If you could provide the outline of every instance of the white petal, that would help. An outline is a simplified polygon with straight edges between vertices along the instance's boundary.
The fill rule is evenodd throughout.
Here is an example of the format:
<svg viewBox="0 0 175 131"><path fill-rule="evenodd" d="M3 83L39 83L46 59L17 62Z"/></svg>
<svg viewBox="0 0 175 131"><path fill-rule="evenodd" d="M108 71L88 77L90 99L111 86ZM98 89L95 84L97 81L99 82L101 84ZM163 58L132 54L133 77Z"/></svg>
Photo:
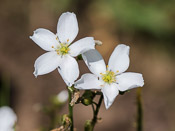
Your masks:
<svg viewBox="0 0 175 131"><path fill-rule="evenodd" d="M71 45L70 46L70 51L69 51L71 56L75 56L74 57L79 55L80 54L81 54L91 49L95 49L94 45L95 46L94 38L92 37L87 37L82 39L81 39L77 41Z"/></svg>
<svg viewBox="0 0 175 131"><path fill-rule="evenodd" d="M93 49L90 50L82 54L83 59L91 72L98 76L100 76L100 73L104 73L106 70L106 66L104 60L101 55L97 50Z"/></svg>
<svg viewBox="0 0 175 131"><path fill-rule="evenodd" d="M117 74L119 74L127 70L129 66L129 51L130 47L123 44L121 44L117 46L113 52L109 60L108 66L109 64L109 70L111 70L115 72L117 72Z"/></svg>
<svg viewBox="0 0 175 131"><path fill-rule="evenodd" d="M13 125L14 127L16 120L17 122L17 117L13 110L9 107L7 106L2 106L0 109L0 131L12 131L13 129Z"/></svg>
<svg viewBox="0 0 175 131"><path fill-rule="evenodd" d="M134 73L128 72L127 73L123 73L117 76L116 77L117 82L119 86L118 88L120 91L124 91L134 88L138 87L142 87L144 84L144 82L142 74L138 73Z"/></svg>
<svg viewBox="0 0 175 131"><path fill-rule="evenodd" d="M82 76L79 80L75 82L75 88L80 89L85 89L83 90L92 89L101 89L101 85L104 84L100 81L99 81L97 76L93 74L88 73L83 75Z"/></svg>
<svg viewBox="0 0 175 131"><path fill-rule="evenodd" d="M66 42L70 43L74 40L78 33L78 24L76 16L74 13L73 13L68 12L64 13L60 16L57 27L57 33L58 37L62 44L63 43L68 43Z"/></svg>
<svg viewBox="0 0 175 131"><path fill-rule="evenodd" d="M57 36L50 31L46 29L40 28L36 30L35 29L33 36L30 36L31 39L39 46L43 49L47 51L52 51L55 50L51 47L55 47L60 44L58 42L56 39Z"/></svg>
<svg viewBox="0 0 175 131"><path fill-rule="evenodd" d="M56 69L61 61L61 57L55 52L48 52L44 54L37 58L37 60L36 60L34 65L35 69L34 74L37 78L38 75L43 75L51 72Z"/></svg>
<svg viewBox="0 0 175 131"><path fill-rule="evenodd" d="M79 69L77 61L76 62L75 58L74 58L69 55L65 55L67 56L63 56L61 64L59 66L58 70L63 79L67 85L68 86L72 86L73 83L74 85L74 81L78 78L79 74Z"/></svg>
<svg viewBox="0 0 175 131"><path fill-rule="evenodd" d="M106 109L107 109L111 106L114 101L116 97L119 93L119 91L117 87L117 84L114 83L109 85L107 83L102 89L103 94L104 98L104 101Z"/></svg>

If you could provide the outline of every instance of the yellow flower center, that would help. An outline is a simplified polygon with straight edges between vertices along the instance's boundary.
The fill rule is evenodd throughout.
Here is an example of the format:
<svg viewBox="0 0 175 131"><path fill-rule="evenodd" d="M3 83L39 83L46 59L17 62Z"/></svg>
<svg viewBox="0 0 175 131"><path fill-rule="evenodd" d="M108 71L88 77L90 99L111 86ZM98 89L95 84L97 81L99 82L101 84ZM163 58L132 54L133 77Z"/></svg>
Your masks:
<svg viewBox="0 0 175 131"><path fill-rule="evenodd" d="M53 45L52 48L54 48L57 53L57 54L62 56L68 54L70 49L69 48L69 43L68 45L69 39L67 39L67 43L60 43L59 38L58 40L58 36L57 35L56 40L59 41L57 42L61 44L55 48Z"/></svg>
<svg viewBox="0 0 175 131"><path fill-rule="evenodd" d="M68 53L70 49L69 50L69 45L65 43L60 43L60 47L59 45L55 50L57 53L57 54L61 55L65 55L68 54ZM52 48L54 48L53 46Z"/></svg>
<svg viewBox="0 0 175 131"><path fill-rule="evenodd" d="M69 50L68 44L61 43L61 47L60 47L59 51L61 55L65 55L68 54L68 53L70 49Z"/></svg>
<svg viewBox="0 0 175 131"><path fill-rule="evenodd" d="M116 76L114 72L107 70L105 74L101 73L102 76L102 80L107 83L110 84L116 82Z"/></svg>

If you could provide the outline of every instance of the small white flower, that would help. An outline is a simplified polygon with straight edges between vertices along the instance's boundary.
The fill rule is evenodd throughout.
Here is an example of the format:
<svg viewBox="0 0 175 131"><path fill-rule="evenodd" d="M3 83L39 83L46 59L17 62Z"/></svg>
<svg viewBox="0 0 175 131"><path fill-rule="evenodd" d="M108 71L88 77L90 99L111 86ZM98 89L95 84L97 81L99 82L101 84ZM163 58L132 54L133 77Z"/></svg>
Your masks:
<svg viewBox="0 0 175 131"><path fill-rule="evenodd" d="M119 91L124 91L137 87L141 87L144 85L144 81L141 73L133 73L129 72L123 73L124 72L128 69L129 65L129 46L123 45L125 44L121 44L116 47L111 56L109 60L107 68L103 59L99 52L93 49L86 52L82 55L85 62L89 69L93 74L89 73L85 74L81 77L81 79L76 82L75 83L75 88L80 89L101 89L102 93L103 93L105 105L106 109L108 109L112 104L116 97L119 93Z"/></svg>
<svg viewBox="0 0 175 131"><path fill-rule="evenodd" d="M65 103L68 99L68 91L66 90L62 90L57 96L58 101L62 103Z"/></svg>
<svg viewBox="0 0 175 131"><path fill-rule="evenodd" d="M9 107L5 106L4 106L0 108L0 131L14 131L13 127L14 127L16 120L17 122L17 117L13 110Z"/></svg>
<svg viewBox="0 0 175 131"><path fill-rule="evenodd" d="M34 31L34 35L29 37L39 46L43 49L50 52L48 52L42 55L36 60L34 65L35 69L34 74L36 76L46 74L51 72L57 68L63 79L68 86L71 86L78 77L79 75L79 68L77 62L74 57L75 57L91 49L94 49L95 43L93 37L87 37L79 40L71 44L73 40L74 40L78 33L78 24L76 16L74 13L66 12L68 13L63 13L60 17L58 21L57 28L57 34L55 34L46 29L40 28Z"/></svg>

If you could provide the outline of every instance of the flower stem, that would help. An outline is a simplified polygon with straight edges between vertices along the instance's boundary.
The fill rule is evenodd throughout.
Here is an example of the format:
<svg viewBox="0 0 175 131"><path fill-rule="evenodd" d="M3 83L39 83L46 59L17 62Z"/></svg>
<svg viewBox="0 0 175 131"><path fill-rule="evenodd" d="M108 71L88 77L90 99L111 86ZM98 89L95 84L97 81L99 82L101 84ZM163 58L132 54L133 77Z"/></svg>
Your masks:
<svg viewBox="0 0 175 131"><path fill-rule="evenodd" d="M142 103L141 98L141 88L138 88L137 91L137 131L142 131L142 127L143 127L142 123L143 115Z"/></svg>
<svg viewBox="0 0 175 131"><path fill-rule="evenodd" d="M73 131L74 127L73 120L73 106L70 105L72 98L72 92L71 89L70 91L68 87L69 97L69 104L68 102L69 110L69 116L71 120L70 131Z"/></svg>
<svg viewBox="0 0 175 131"><path fill-rule="evenodd" d="M99 100L99 101L96 107L96 110L94 111L94 115L91 123L92 129L93 130L95 126L96 122L97 124L98 116L97 118L99 110L102 103L103 97L102 93Z"/></svg>

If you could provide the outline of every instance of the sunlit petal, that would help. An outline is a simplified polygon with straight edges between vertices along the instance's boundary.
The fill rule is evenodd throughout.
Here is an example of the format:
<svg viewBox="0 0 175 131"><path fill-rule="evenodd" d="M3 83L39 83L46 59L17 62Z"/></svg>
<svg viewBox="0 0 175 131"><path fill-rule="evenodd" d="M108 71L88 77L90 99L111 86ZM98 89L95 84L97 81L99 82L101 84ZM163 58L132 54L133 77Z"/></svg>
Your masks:
<svg viewBox="0 0 175 131"><path fill-rule="evenodd" d="M31 39L39 46L43 49L47 51L52 51L55 49L52 47L55 47L60 44L58 42L56 39L56 35L54 34L50 31L46 29L40 28L36 30L35 29L33 36L30 36Z"/></svg>
<svg viewBox="0 0 175 131"><path fill-rule="evenodd" d="M104 101L106 109L107 109L111 106L114 101L116 97L119 93L119 90L117 88L117 84L114 83L109 85L108 84L104 85L104 87L102 89L103 94L104 98Z"/></svg>
<svg viewBox="0 0 175 131"><path fill-rule="evenodd" d="M56 52L48 52L44 54L37 58L37 60L36 60L34 65L35 69L34 74L37 78L38 75L43 75L51 72L56 69L61 61L61 57L59 55L58 56Z"/></svg>
<svg viewBox="0 0 175 131"><path fill-rule="evenodd" d="M74 81L78 78L79 74L79 69L77 61L76 62L75 58L74 58L69 55L65 55L67 56L63 56L62 61L58 68L58 70L63 79L67 85L68 86L72 86L73 83L74 85Z"/></svg>
<svg viewBox="0 0 175 131"><path fill-rule="evenodd" d="M129 51L130 47L123 44L121 44L117 46L114 50L111 56L110 57L108 65L109 65L109 70L111 70L117 73L118 74L119 74L127 70L129 66Z"/></svg>
<svg viewBox="0 0 175 131"><path fill-rule="evenodd" d="M91 49L94 49L95 43L93 37L88 37L81 39L77 41L71 45L70 46L70 55L73 56L78 56L78 55L83 53Z"/></svg>
<svg viewBox="0 0 175 131"><path fill-rule="evenodd" d="M144 84L144 82L142 74L138 73L134 73L128 72L127 73L123 73L117 76L116 77L117 82L119 86L118 85L118 89L121 91L125 91L133 88L139 87L142 87Z"/></svg>
<svg viewBox="0 0 175 131"><path fill-rule="evenodd" d="M74 13L66 12L67 13L63 13L60 17L58 21L57 30L57 34L60 42L61 40L61 43L70 43L74 40L78 33L78 24L76 16Z"/></svg>
<svg viewBox="0 0 175 131"><path fill-rule="evenodd" d="M80 89L85 89L83 90L92 89L101 89L101 85L104 84L100 81L99 81L97 76L93 74L88 73L83 75L82 76L79 80L75 82L75 88Z"/></svg>

